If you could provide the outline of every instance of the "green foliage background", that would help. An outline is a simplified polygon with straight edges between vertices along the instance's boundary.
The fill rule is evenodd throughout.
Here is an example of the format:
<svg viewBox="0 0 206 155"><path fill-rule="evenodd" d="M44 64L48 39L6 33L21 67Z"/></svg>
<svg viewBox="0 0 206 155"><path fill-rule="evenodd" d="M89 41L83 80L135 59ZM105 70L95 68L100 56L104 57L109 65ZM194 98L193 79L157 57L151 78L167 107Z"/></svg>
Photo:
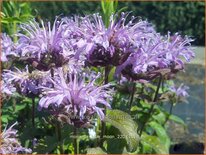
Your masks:
<svg viewBox="0 0 206 155"><path fill-rule="evenodd" d="M158 105L154 106L154 112L151 119L147 120L150 116L151 113L147 114L152 106L148 103L153 102L153 97L156 87L154 86L157 81L153 81L153 83L144 86L145 88L141 85L137 83L136 88L139 94L144 93L144 101L140 96L134 100L134 105L132 106L130 111L127 106L127 98L130 98L130 84L128 84L126 88L117 88L119 92L114 97L111 111L107 110L107 115L114 116L119 116L106 119L107 125L107 135L113 135L122 138L121 140L116 138L115 144L113 139L107 140L104 148L107 148L107 153L125 153L126 142L127 143L129 152L140 153L168 153L171 142L167 134L165 124L166 120L169 119L177 123L185 125L183 120L175 115L171 115L161 107L162 103ZM178 32L189 35L196 39L194 45L204 45L204 2L119 2L118 8L109 10L105 9L104 11L104 22L108 24L106 21L112 10L129 12L131 11L133 15L147 20L155 25L157 30L163 34L166 34L169 29L173 33ZM4 128L7 123L15 122L16 120L20 122L19 127L20 139L22 144L27 147L32 146L33 138L35 137L39 139L38 144L33 151L39 153L49 152L61 154L59 145L63 145L64 153L74 153L74 148L72 144L72 138L68 138L72 132L71 126L63 126L62 131L63 143L57 139L55 132L57 132L54 123L48 114L37 111L35 115L36 129L31 129L31 107L32 101L28 98L20 98L20 95L17 99L8 101L2 109L2 123ZM26 22L32 18L42 19L52 21L57 15L65 16L80 15L101 12L101 2L31 2L18 2L18 4L11 2L3 2L3 8L1 24L3 25L3 32L7 32L11 35L18 31L18 24ZM81 129L78 141L80 147L80 153L106 153L100 148L87 148L87 146L92 146L96 145L96 142L88 139L87 134L88 136L87 130ZM142 137L139 137L136 131L141 132L141 125L148 121L148 123L142 134ZM113 73L109 74L109 81L112 81ZM100 133L100 131L98 127L95 132ZM117 119L123 116L127 119ZM38 100L34 101L37 107ZM165 92L160 90L160 94ZM129 116L126 112L131 114Z"/></svg>
<svg viewBox="0 0 206 155"><path fill-rule="evenodd" d="M127 12L131 11L132 15L141 17L142 19L146 19L155 25L157 30L163 34L167 34L168 30L172 33L179 32L182 34L186 34L196 39L193 44L198 45L204 45L205 41L204 40L204 36L205 32L204 27L205 2L119 2L117 11L124 7L124 11ZM31 5L36 11L40 18L45 18L49 20L53 19L57 15L69 15L67 16L76 15L88 14L92 13L101 12L101 6L100 2L32 2Z"/></svg>

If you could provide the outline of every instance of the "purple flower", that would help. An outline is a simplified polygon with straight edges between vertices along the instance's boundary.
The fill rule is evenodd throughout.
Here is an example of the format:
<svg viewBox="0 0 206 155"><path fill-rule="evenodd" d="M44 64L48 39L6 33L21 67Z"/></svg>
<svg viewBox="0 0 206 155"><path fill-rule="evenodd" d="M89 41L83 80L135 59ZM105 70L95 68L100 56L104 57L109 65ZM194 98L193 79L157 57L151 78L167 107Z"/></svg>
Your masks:
<svg viewBox="0 0 206 155"><path fill-rule="evenodd" d="M12 94L16 92L16 88L10 83L9 83L5 80L3 79L1 82L1 93L3 100L6 99L7 99L11 96L14 95Z"/></svg>
<svg viewBox="0 0 206 155"><path fill-rule="evenodd" d="M6 84L16 88L17 92L24 95L28 96L33 95L38 95L40 92L39 86L46 85L50 84L49 83L48 80L47 80L50 75L50 72L43 72L36 70L35 70L30 73L28 69L28 66L26 66L26 68L22 71L17 68L15 68L15 71L9 70L4 70L3 75L2 75L5 82L6 80Z"/></svg>
<svg viewBox="0 0 206 155"><path fill-rule="evenodd" d="M14 123L11 127L6 130L5 128L4 130L1 134L1 139L0 154L13 154L26 153L30 153L33 151L30 149L22 147L20 143L17 138L18 134L17 136L17 130L13 129L12 128L18 123Z"/></svg>
<svg viewBox="0 0 206 155"><path fill-rule="evenodd" d="M43 92L44 96L40 99L39 104L39 109L46 108L55 108L59 115L68 117L70 123L76 126L82 125L88 122L88 117L91 117L94 113L98 114L101 120L105 119L104 118L104 114L102 108L98 106L105 105L106 107L110 107L110 105L107 101L107 99L111 99L111 91L108 90L109 84L101 86L96 86L95 83L95 79L91 80L90 79L87 83L84 76L81 76L77 74L70 74L68 78L66 75L64 75L62 70L59 70L58 73L59 77L55 76L54 80L52 80L54 87L52 88L43 87Z"/></svg>
<svg viewBox="0 0 206 155"><path fill-rule="evenodd" d="M1 33L1 50L2 48L1 55L1 61L3 62L7 62L12 60L12 58L19 57L19 55L16 50L16 46L12 40L7 34L3 33L2 35Z"/></svg>
<svg viewBox="0 0 206 155"><path fill-rule="evenodd" d="M20 33L18 34L19 38L18 42L18 49L20 52L22 57L21 59L29 61L35 67L40 70L48 70L52 67L60 67L69 61L69 60L74 54L73 49L72 51L66 43L65 28L63 21L58 21L57 17L52 26L50 22L49 21L46 25L42 20L40 25L37 21L31 21L27 24L25 24L21 25L21 30L26 33L24 34Z"/></svg>
<svg viewBox="0 0 206 155"><path fill-rule="evenodd" d="M189 62L191 58L195 57L194 56L194 53L192 49L191 50L191 46L190 42L194 40L187 37L182 38L180 35L176 34L172 36L171 37L169 33L168 36L162 36L157 33L155 33L149 37L142 40L140 44L139 49L134 53L130 54L130 55L126 61L121 65L117 67L116 71L116 75L120 75L121 72L125 77L129 79L136 80L151 80L157 76L161 74L164 75L172 74L184 69L184 63L182 59L183 58L187 61Z"/></svg>
<svg viewBox="0 0 206 155"><path fill-rule="evenodd" d="M141 38L145 37L151 33L154 29L145 21L139 21L133 24L134 16L127 25L125 22L128 14L123 13L121 17L117 21L117 16L112 15L110 19L110 24L107 29L104 24L101 16L97 14L87 16L80 20L79 24L81 29L83 38L78 42L78 46L85 49L80 51L86 56L88 64L95 66L103 66L112 65L116 66L121 64L126 60L130 53L132 53L136 51L138 47L138 43ZM82 53L76 52L77 57Z"/></svg>
<svg viewBox="0 0 206 155"><path fill-rule="evenodd" d="M189 88L190 87L183 85L185 84L181 84L179 87L175 87L174 85L169 88L169 90L173 93L174 93L178 100L182 100L187 97L189 96L187 92L187 91Z"/></svg>

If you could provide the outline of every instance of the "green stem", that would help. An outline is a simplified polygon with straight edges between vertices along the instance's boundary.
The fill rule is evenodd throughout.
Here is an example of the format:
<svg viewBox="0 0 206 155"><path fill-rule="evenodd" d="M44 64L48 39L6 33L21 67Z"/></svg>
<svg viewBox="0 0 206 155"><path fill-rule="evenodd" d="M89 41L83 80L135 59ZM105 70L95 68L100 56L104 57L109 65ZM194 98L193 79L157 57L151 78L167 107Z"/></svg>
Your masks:
<svg viewBox="0 0 206 155"><path fill-rule="evenodd" d="M74 142L73 140L74 149L74 154L79 154L79 150L78 141L77 133L77 129L78 128L74 127L74 134L73 132L74 136Z"/></svg>
<svg viewBox="0 0 206 155"><path fill-rule="evenodd" d="M32 101L32 126L34 129L35 125L35 98L33 96Z"/></svg>
<svg viewBox="0 0 206 155"><path fill-rule="evenodd" d="M64 151L62 141L61 129L60 124L57 120L56 122L56 126L55 124L56 131L56 135L58 140L60 151L60 153L64 153ZM51 67L50 71L52 79L54 78L54 69L52 68ZM54 88L54 85L53 86Z"/></svg>
<svg viewBox="0 0 206 155"><path fill-rule="evenodd" d="M106 127L106 123L103 121L101 121L102 126L101 127L100 141L100 145L99 143L100 147L104 147L103 146L104 139L103 138L105 134ZM107 84L109 80L108 78L110 70L109 66L106 66L105 68L105 72L104 77L105 75L104 80L104 84ZM104 106L104 113L106 117L106 106Z"/></svg>
<svg viewBox="0 0 206 155"><path fill-rule="evenodd" d="M16 34L17 32L17 23L15 21L13 24L13 34ZM18 36L14 35L14 40L15 44L17 41L17 37Z"/></svg>
<svg viewBox="0 0 206 155"><path fill-rule="evenodd" d="M170 115L171 116L174 105L174 103L170 103L170 108L168 116L166 118L165 123L164 121L163 126L165 126L165 125L169 119Z"/></svg>
<svg viewBox="0 0 206 155"><path fill-rule="evenodd" d="M153 112L155 104L153 103L150 108L149 111L149 115L146 119L146 121L144 121L139 133L140 137L141 136L146 124L151 116ZM158 98L158 94L162 79L162 75L160 75L157 87L153 101L154 102L156 102Z"/></svg>
<svg viewBox="0 0 206 155"><path fill-rule="evenodd" d="M57 120L56 122L56 132L59 145L60 150L60 154L63 153L64 153L64 151L62 141L61 129L60 124Z"/></svg>
<svg viewBox="0 0 206 155"><path fill-rule="evenodd" d="M129 105L129 113L131 111L131 107L133 102L135 91L136 84L133 82L131 95Z"/></svg>
<svg viewBox="0 0 206 155"><path fill-rule="evenodd" d="M32 114L31 118L32 116L31 120L32 118L32 126L34 130L35 128L35 97L32 97L32 111L31 116ZM35 137L34 134L34 132L32 132L32 141L31 139L32 143L32 150L34 147L34 145L33 141Z"/></svg>
<svg viewBox="0 0 206 155"><path fill-rule="evenodd" d="M54 68L51 68L50 71L51 77L54 78Z"/></svg>

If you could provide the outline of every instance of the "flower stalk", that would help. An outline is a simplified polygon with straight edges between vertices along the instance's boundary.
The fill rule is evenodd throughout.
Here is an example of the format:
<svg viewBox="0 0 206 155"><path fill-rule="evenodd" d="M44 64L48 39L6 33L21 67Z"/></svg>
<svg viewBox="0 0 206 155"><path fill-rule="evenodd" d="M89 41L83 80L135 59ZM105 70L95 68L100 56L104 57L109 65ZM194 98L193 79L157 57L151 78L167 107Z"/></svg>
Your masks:
<svg viewBox="0 0 206 155"><path fill-rule="evenodd" d="M104 139L103 140L105 133L106 127L106 123L103 121L101 121L102 127L101 128L100 143L100 147L104 146L103 145ZM104 76L105 74L104 80L104 84L108 84L109 80L110 67L108 66L106 66L105 68L105 72ZM104 113L106 117L106 107L104 104Z"/></svg>
<svg viewBox="0 0 206 155"><path fill-rule="evenodd" d="M131 109L134 97L136 85L134 81L132 85L132 90L130 98L129 107L129 111L130 113Z"/></svg>
<svg viewBox="0 0 206 155"><path fill-rule="evenodd" d="M79 154L79 150L78 141L77 133L77 129L75 126L73 131L74 133L73 132L74 136L74 140L73 142L74 150L74 154Z"/></svg>
<svg viewBox="0 0 206 155"><path fill-rule="evenodd" d="M35 128L35 97L32 97L32 127Z"/></svg>
<svg viewBox="0 0 206 155"><path fill-rule="evenodd" d="M62 139L61 130L60 124L57 120L56 123L55 127L56 131L56 135L59 143L60 153L63 153L64 152L62 143ZM52 67L50 71L51 73L51 77L54 78L54 70Z"/></svg>
<svg viewBox="0 0 206 155"><path fill-rule="evenodd" d="M166 118L164 123L163 124L164 127L165 125L169 119L170 115L171 116L174 105L174 103L170 103L170 108L169 113Z"/></svg>
<svg viewBox="0 0 206 155"><path fill-rule="evenodd" d="M153 103L151 106L148 113L149 115L146 120L147 121L144 121L142 126L139 131L139 135L141 136L146 124L151 116L153 112L155 104L154 103L155 102L156 102L158 98L158 94L161 84L162 80L162 76L160 73L160 75L157 87L153 101Z"/></svg>
<svg viewBox="0 0 206 155"><path fill-rule="evenodd" d="M58 142L59 142L60 154L63 153L64 153L63 145L62 142L62 138L61 131L60 122L56 121L56 130Z"/></svg>

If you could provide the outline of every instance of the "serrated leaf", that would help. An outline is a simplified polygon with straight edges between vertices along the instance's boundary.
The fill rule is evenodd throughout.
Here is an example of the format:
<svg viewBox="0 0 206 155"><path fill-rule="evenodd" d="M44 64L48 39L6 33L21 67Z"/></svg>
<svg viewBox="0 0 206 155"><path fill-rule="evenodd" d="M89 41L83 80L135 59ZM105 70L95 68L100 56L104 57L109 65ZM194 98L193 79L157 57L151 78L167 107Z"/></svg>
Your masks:
<svg viewBox="0 0 206 155"><path fill-rule="evenodd" d="M158 137L149 135L144 132L143 133L141 137L141 142L143 145L146 144L150 145L155 151L156 153L161 154L169 154L169 150L167 148L161 141Z"/></svg>
<svg viewBox="0 0 206 155"><path fill-rule="evenodd" d="M132 117L128 114L122 111L118 110L108 110L107 112L107 116L105 117L105 121L110 123L120 131L122 135L122 137L124 137L127 142L129 149L130 152L136 150L137 147L139 143L139 137L137 133L137 126L136 122L133 121Z"/></svg>
<svg viewBox="0 0 206 155"><path fill-rule="evenodd" d="M168 150L169 151L170 144L170 140L165 130L161 125L156 122L152 121L154 122L150 122L149 124L155 131L157 135L166 147Z"/></svg>
<svg viewBox="0 0 206 155"><path fill-rule="evenodd" d="M107 153L103 151L100 147L95 147L97 148L88 148L87 150L87 154L107 154Z"/></svg>

